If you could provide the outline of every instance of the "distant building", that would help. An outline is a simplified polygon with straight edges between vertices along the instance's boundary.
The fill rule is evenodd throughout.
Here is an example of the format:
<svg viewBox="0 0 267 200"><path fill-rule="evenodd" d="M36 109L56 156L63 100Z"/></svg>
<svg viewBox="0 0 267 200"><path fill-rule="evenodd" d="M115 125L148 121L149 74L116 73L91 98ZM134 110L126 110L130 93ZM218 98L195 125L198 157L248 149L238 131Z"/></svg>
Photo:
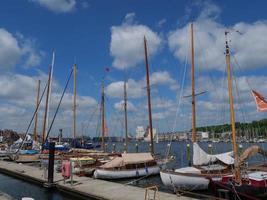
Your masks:
<svg viewBox="0 0 267 200"><path fill-rule="evenodd" d="M143 140L145 135L145 130L143 126L137 126L136 131L136 139L139 140Z"/></svg>

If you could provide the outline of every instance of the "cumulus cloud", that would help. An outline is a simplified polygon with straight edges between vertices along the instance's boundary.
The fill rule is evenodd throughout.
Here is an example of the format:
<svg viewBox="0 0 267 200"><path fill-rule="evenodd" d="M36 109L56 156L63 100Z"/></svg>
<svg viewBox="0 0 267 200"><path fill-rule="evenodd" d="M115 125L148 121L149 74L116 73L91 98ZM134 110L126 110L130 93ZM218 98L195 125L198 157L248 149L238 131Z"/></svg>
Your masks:
<svg viewBox="0 0 267 200"><path fill-rule="evenodd" d="M12 67L17 63L19 59L22 54L21 49L16 38L10 33L6 30L2 28L0 28L0 66L1 68L6 67Z"/></svg>
<svg viewBox="0 0 267 200"><path fill-rule="evenodd" d="M267 50L267 41L264 36L267 34L267 21L258 21L251 23L240 22L228 27L218 22L218 18L221 12L220 8L213 4L205 3L205 5L199 16L194 23L195 45L195 60L199 68L207 70L219 70L223 71L225 68L225 60L224 56L225 46L225 40L224 33L226 30L230 30L230 41L231 53L239 62L242 68L250 69L259 67L263 67L267 65L267 57L264 55ZM189 33L189 24L170 32L168 36L168 42L170 49L179 60L183 63L188 54L190 46L189 45L190 40ZM237 29L241 34L237 33Z"/></svg>
<svg viewBox="0 0 267 200"><path fill-rule="evenodd" d="M161 46L162 42L161 38L157 33L152 31L148 26L135 23L134 22L135 13L128 13L125 18L123 23L119 26L111 26L111 34L110 53L113 58L113 67L119 69L123 69L136 66L136 65L144 60L144 48L143 44L144 36L146 36L149 49L149 55L152 56L156 54L159 50Z"/></svg>
<svg viewBox="0 0 267 200"><path fill-rule="evenodd" d="M138 98L142 97L147 94L146 93L146 81L145 77L139 80L129 79L126 84L127 92L129 98ZM170 76L169 72L165 71L159 71L152 73L150 76L150 81L151 85L166 85L170 87L170 89L173 89L174 85L176 85L176 81ZM106 88L106 92L108 96L115 98L121 98L123 97L124 89L124 82L122 81L117 81L109 84Z"/></svg>
<svg viewBox="0 0 267 200"><path fill-rule="evenodd" d="M24 65L27 67L31 67L39 65L43 56L43 52L36 49L36 42L34 39L26 38L21 34L19 33L15 34L15 35L9 32L5 29L4 28L0 28L0 68L7 68L14 67L20 60L24 60L23 66Z"/></svg>
<svg viewBox="0 0 267 200"><path fill-rule="evenodd" d="M76 0L29 0L36 3L37 3L41 6L46 8L56 13L65 13L73 11L76 7ZM83 3L84 5L84 2Z"/></svg>
<svg viewBox="0 0 267 200"><path fill-rule="evenodd" d="M40 78L41 82L41 94L47 79L47 74L41 73L36 76L30 76L19 74L2 74L0 77L0 88L1 86L0 95L0 110L3 114L0 118L0 126L4 128L8 128L20 131L24 129L28 124L31 117L34 111L36 104L37 82ZM64 96L62 103L60 107L60 111L57 117L57 123L56 127L66 128L70 124L72 116L73 100L73 94L67 92ZM77 124L83 119L79 119L80 116L89 115L90 110L97 106L97 102L94 98L89 96L77 95L77 115L79 115L77 119ZM50 117L52 117L59 102L59 100L62 94L62 87L59 85L57 80L53 81L50 109ZM45 97L44 97L41 104L39 118L41 121L43 117L43 111L44 107ZM68 112L68 115L63 115ZM18 123L13 123L14 120ZM85 112L86 109L89 112ZM41 130L41 124L39 128Z"/></svg>
<svg viewBox="0 0 267 200"><path fill-rule="evenodd" d="M124 109L124 101L123 100L119 102L117 102L114 104L114 108L119 111L123 111ZM135 108L134 104L129 101L127 101L127 111L136 111L136 106Z"/></svg>

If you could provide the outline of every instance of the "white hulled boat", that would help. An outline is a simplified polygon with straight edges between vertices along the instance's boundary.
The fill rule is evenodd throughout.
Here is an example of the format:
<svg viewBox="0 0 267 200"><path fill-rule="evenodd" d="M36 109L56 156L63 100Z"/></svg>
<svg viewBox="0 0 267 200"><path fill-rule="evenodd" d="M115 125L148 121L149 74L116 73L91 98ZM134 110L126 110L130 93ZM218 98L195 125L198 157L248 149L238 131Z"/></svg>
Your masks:
<svg viewBox="0 0 267 200"><path fill-rule="evenodd" d="M213 155L208 154L202 149L200 147L197 143L193 143L193 166L185 167L173 170L169 170L167 169L160 172L161 179L164 185L168 186L169 188L181 190L207 190L211 179L214 180L220 180L222 174L228 174L230 167L234 162L234 160L232 157L232 152L225 153Z"/></svg>
<svg viewBox="0 0 267 200"><path fill-rule="evenodd" d="M94 175L95 178L104 179L112 179L133 178L154 175L159 174L160 170L160 168L157 164L157 163L150 153L123 153L120 157L116 157L110 161L99 167L95 170Z"/></svg>

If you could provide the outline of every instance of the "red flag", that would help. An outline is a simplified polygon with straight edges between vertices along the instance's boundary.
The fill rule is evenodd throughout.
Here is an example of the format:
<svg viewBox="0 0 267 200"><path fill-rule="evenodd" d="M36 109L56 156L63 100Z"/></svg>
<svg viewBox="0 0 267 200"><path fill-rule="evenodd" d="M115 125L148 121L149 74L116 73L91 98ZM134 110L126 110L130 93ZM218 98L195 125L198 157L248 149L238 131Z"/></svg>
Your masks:
<svg viewBox="0 0 267 200"><path fill-rule="evenodd" d="M254 97L256 104L257 109L259 112L263 112L267 111L267 103L264 97L259 93L253 90L252 89L252 94Z"/></svg>

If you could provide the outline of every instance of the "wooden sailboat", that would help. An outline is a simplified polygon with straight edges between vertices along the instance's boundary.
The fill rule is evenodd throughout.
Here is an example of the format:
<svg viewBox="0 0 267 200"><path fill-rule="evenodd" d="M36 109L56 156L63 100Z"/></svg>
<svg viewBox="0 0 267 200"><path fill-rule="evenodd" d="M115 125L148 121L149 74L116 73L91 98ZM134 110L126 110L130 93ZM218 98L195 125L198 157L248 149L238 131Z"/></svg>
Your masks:
<svg viewBox="0 0 267 200"><path fill-rule="evenodd" d="M127 119L127 101L126 80L124 83L124 100L125 122L125 132L126 152L120 156L113 159L95 170L94 175L95 178L104 179L114 179L131 178L135 178L143 176L148 176L158 174L160 170L160 168L153 156L154 154L153 137L152 114L151 108L150 93L149 70L148 61L147 42L144 36L144 41L145 59L146 67L147 89L148 105L149 115L149 119L151 143L151 153L127 153L128 140Z"/></svg>
<svg viewBox="0 0 267 200"><path fill-rule="evenodd" d="M230 114L232 134L232 141L234 153L235 160L234 165L234 171L231 175L223 176L221 180L213 181L214 190L218 195L218 191L217 189L221 188L227 191L228 195L233 199L239 198L240 199L252 200L263 199L267 199L267 170L266 166L254 167L256 166L241 170L242 165L245 159L246 159L253 154L258 153L263 153L266 157L266 152L256 146L253 146L248 149L239 157L238 149L237 145L236 136L235 117L234 106L234 102L232 88L232 79L230 59L230 49L227 36L229 32L226 31L225 34L226 41L225 42L225 50L227 70L228 84L228 89L230 104ZM265 108L264 102L260 101L261 104L257 104L257 108ZM260 98L263 96L257 94L254 90L256 104L257 102L257 97Z"/></svg>
<svg viewBox="0 0 267 200"><path fill-rule="evenodd" d="M192 68L191 72L192 80L192 133L193 155L193 166L184 167L175 170L171 170L167 169L160 172L161 179L163 184L174 190L206 190L209 186L210 180L217 180L221 178L221 174L229 173L229 168L233 163L233 159L231 156L231 152L221 154L213 155L208 154L198 145L196 137L196 119L195 96L195 86L194 63L194 42L193 27L193 23L190 24L191 32L191 56Z"/></svg>

